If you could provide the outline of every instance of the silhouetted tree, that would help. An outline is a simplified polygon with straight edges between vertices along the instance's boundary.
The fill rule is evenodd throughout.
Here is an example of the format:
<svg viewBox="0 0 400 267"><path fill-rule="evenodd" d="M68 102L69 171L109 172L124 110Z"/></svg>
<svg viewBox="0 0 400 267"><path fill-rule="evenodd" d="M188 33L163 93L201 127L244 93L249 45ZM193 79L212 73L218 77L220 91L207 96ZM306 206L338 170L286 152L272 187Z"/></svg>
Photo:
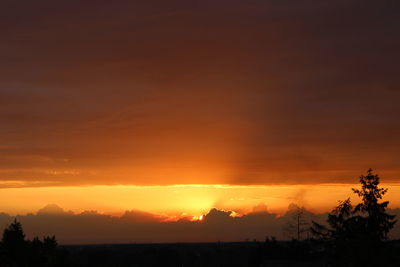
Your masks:
<svg viewBox="0 0 400 267"><path fill-rule="evenodd" d="M370 238L377 240L381 240L386 239L388 233L394 226L396 222L395 215L389 215L386 211L389 201L379 202L383 197L383 195L387 193L388 189L379 187L380 179L377 174L373 174L372 169L369 169L366 176L362 175L359 179L361 184L361 189L352 189L358 196L362 198L362 202L357 205L354 210L355 213L361 213L362 215L366 215L365 218L366 230Z"/></svg>
<svg viewBox="0 0 400 267"><path fill-rule="evenodd" d="M16 219L4 230L1 245L1 249L0 266L18 267L29 266L33 267L38 266L42 267L49 266L66 266L65 256L59 251L55 236L49 237L44 237L42 242L38 237L34 237L32 241L25 239L25 235L21 224Z"/></svg>
<svg viewBox="0 0 400 267"><path fill-rule="evenodd" d="M58 244L56 240L55 236L49 237L51 236L46 236L48 237L44 237L43 242L44 248L47 250L53 250L57 248Z"/></svg>
<svg viewBox="0 0 400 267"><path fill-rule="evenodd" d="M2 257L4 266L26 266L27 250L27 243L25 239L25 235L22 228L22 226L16 219L4 230L2 238L2 251L3 255Z"/></svg>
<svg viewBox="0 0 400 267"><path fill-rule="evenodd" d="M388 233L393 227L395 223L395 216L387 213L386 209L389 203L388 201L380 203L379 201L388 190L379 187L380 180L378 175L373 174L372 170L369 169L366 176L360 176L361 189L351 189L361 198L362 202L353 207L349 198L340 202L338 206L329 214L327 219L328 227L314 222L311 231L314 235L326 241L328 248L333 255L334 261L337 266L380 266L383 260L380 256L384 250L382 241L386 239Z"/></svg>
<svg viewBox="0 0 400 267"><path fill-rule="evenodd" d="M23 231L21 223L20 223L15 219L13 223L12 223L4 230L2 238L2 243L4 248L8 250L16 250L18 249L25 244L25 235Z"/></svg>
<svg viewBox="0 0 400 267"><path fill-rule="evenodd" d="M365 238L377 241L381 241L387 238L387 234L394 226L396 222L395 215L389 215L386 211L389 201L379 202L388 189L379 187L380 180L378 175L374 174L370 168L365 175L360 176L361 189L352 189L362 200L362 202L353 207L349 198L339 204L328 216L328 220L329 228L313 222L312 232L317 235L324 238L331 238L335 239L356 237L361 235Z"/></svg>
<svg viewBox="0 0 400 267"><path fill-rule="evenodd" d="M344 240L349 239L356 235L360 232L364 232L358 227L361 226L357 223L363 218L354 215L354 209L349 198L343 201L339 201L339 205L335 208L328 214L328 218L327 220L329 227L313 222L313 226L310 229L312 233L320 238L328 240L328 239L337 240Z"/></svg>
<svg viewBox="0 0 400 267"><path fill-rule="evenodd" d="M306 212L304 208L297 207L292 213L290 220L285 224L283 228L284 234L286 234L289 238L293 239L300 240L304 239L304 234L308 233L310 228L310 224L306 218Z"/></svg>

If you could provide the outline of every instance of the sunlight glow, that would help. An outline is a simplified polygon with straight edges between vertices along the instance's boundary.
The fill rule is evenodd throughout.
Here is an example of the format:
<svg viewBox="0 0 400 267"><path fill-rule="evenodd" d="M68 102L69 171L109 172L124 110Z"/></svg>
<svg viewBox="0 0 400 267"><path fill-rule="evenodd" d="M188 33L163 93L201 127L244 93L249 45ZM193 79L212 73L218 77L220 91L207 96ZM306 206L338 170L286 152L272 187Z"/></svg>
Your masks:
<svg viewBox="0 0 400 267"><path fill-rule="evenodd" d="M122 215L125 211L138 210L151 213L173 220L181 218L195 218L196 214L207 214L210 209L215 208L227 211L232 211L231 216L239 216L251 212L271 212L279 214L284 214L291 203L306 207L314 212L330 211L336 204L338 200L351 196L356 202L358 201L350 189L359 185L341 184L324 184L322 185L280 185L258 186L214 185L181 185L159 186L96 186L42 187L4 188L0 189L0 212L5 212L11 215L33 213L49 204L56 204L66 211L77 213L89 210L112 215ZM400 185L396 184L389 185L384 183L382 187L388 187L389 191L386 198L390 203L391 208L397 207L400 199Z"/></svg>

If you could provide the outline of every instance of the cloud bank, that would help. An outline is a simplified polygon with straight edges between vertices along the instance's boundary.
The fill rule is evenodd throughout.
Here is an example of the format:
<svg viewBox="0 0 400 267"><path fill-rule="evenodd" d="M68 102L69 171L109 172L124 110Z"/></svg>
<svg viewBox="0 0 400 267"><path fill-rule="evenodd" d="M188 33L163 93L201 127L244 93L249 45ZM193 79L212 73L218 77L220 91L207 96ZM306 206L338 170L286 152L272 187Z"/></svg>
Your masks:
<svg viewBox="0 0 400 267"><path fill-rule="evenodd" d="M137 211L128 211L120 217L100 214L95 211L87 211L77 214L65 211L56 205L50 205L40 210L35 214L20 215L16 217L23 225L28 237L39 236L55 235L61 244L96 244L119 243L176 242L203 242L259 240L263 241L267 237L275 236L279 239L288 239L289 235L285 230L286 225L291 221L298 207L292 204L283 216L279 216L259 207L253 212L242 216L232 216L233 212L214 209L205 214L202 220L190 221L188 217L173 221L169 221L165 218L153 214ZM303 216L307 222L312 220L323 223L326 219L327 214L315 214L306 211ZM15 218L3 213L0 216L0 225L5 226ZM400 238L400 227L398 223L391 233L392 238ZM400 209L389 210L390 213L400 215Z"/></svg>

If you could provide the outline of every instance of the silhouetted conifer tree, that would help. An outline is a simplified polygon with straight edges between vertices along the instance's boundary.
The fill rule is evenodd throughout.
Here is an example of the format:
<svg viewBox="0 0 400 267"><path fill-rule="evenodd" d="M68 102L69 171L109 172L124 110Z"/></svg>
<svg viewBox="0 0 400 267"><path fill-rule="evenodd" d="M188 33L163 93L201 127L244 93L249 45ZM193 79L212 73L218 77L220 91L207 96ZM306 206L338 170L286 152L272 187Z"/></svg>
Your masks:
<svg viewBox="0 0 400 267"><path fill-rule="evenodd" d="M378 202L388 190L379 187L380 180L378 175L374 174L370 168L365 175L360 176L361 189L351 189L363 200L354 207L349 198L340 202L338 206L329 214L327 219L328 227L314 222L311 231L314 235L326 241L328 248L333 255L334 262L338 266L381 266L382 262L385 258L381 256L384 251L382 241L386 239L389 231L393 228L395 223L395 216L387 213L386 209L389 203L388 201L382 202Z"/></svg>
<svg viewBox="0 0 400 267"><path fill-rule="evenodd" d="M358 196L362 198L362 202L357 205L354 210L355 213L360 213L365 216L365 228L370 238L377 240L382 240L387 238L387 234L394 226L396 222L395 215L389 215L386 211L389 201L379 202L383 197L383 195L387 193L388 189L379 187L380 179L377 174L373 174L372 169L369 169L366 176L360 176L361 189L352 189Z"/></svg>
<svg viewBox="0 0 400 267"><path fill-rule="evenodd" d="M4 248L8 250L13 250L18 249L25 244L25 235L23 231L21 223L20 223L15 219L13 223L12 223L4 230L2 238L2 243Z"/></svg>
<svg viewBox="0 0 400 267"><path fill-rule="evenodd" d="M55 236L49 237L44 237L42 242L38 237L34 237L32 241L25 239L25 235L21 223L15 220L4 230L1 244L0 267L22 267L27 266L31 267L62 266L66 266L66 259L62 253L60 253Z"/></svg>
<svg viewBox="0 0 400 267"><path fill-rule="evenodd" d="M25 239L25 235L23 231L21 223L19 223L16 219L4 230L2 238L2 250L4 263L1 263L5 266L26 266L27 253L28 245Z"/></svg>

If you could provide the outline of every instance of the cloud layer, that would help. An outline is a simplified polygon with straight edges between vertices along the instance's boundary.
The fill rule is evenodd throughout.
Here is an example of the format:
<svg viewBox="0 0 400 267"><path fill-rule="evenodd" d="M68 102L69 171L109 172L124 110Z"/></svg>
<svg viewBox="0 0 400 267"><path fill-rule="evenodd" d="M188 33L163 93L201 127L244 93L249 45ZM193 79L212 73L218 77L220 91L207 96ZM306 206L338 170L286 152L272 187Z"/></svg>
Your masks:
<svg viewBox="0 0 400 267"><path fill-rule="evenodd" d="M0 180L20 183L25 186L44 185L229 183L234 184L308 183L345 182L369 167L377 169L391 181L399 181L400 109L398 102L400 98L398 70L400 38L399 2L394 0L282 1L273 0L169 1L98 1L42 0L29 2L6 0L0 3L0 30L2 37L0 48Z"/></svg>
<svg viewBox="0 0 400 267"><path fill-rule="evenodd" d="M287 231L287 225L291 222L298 207L292 204L284 215L280 217L263 209L241 216L232 217L233 212L214 209L205 214L202 221L191 221L187 218L182 218L177 221L167 221L162 217L148 213L137 211L127 211L124 215L117 217L98 213L94 211L87 211L77 214L67 212L55 205L50 205L40 210L36 214L20 215L16 217L23 225L28 237L39 236L56 235L58 241L62 244L95 244L118 243L165 242L206 242L227 241L264 240L268 236L274 236L280 239L289 239L295 235ZM305 211L304 220L308 222L312 220L322 223L326 221L326 214L315 214ZM0 225L5 226L12 221L13 217L3 213L0 216ZM391 231L391 238L400 238L400 226L398 225ZM400 209L393 209L389 213L400 215Z"/></svg>

